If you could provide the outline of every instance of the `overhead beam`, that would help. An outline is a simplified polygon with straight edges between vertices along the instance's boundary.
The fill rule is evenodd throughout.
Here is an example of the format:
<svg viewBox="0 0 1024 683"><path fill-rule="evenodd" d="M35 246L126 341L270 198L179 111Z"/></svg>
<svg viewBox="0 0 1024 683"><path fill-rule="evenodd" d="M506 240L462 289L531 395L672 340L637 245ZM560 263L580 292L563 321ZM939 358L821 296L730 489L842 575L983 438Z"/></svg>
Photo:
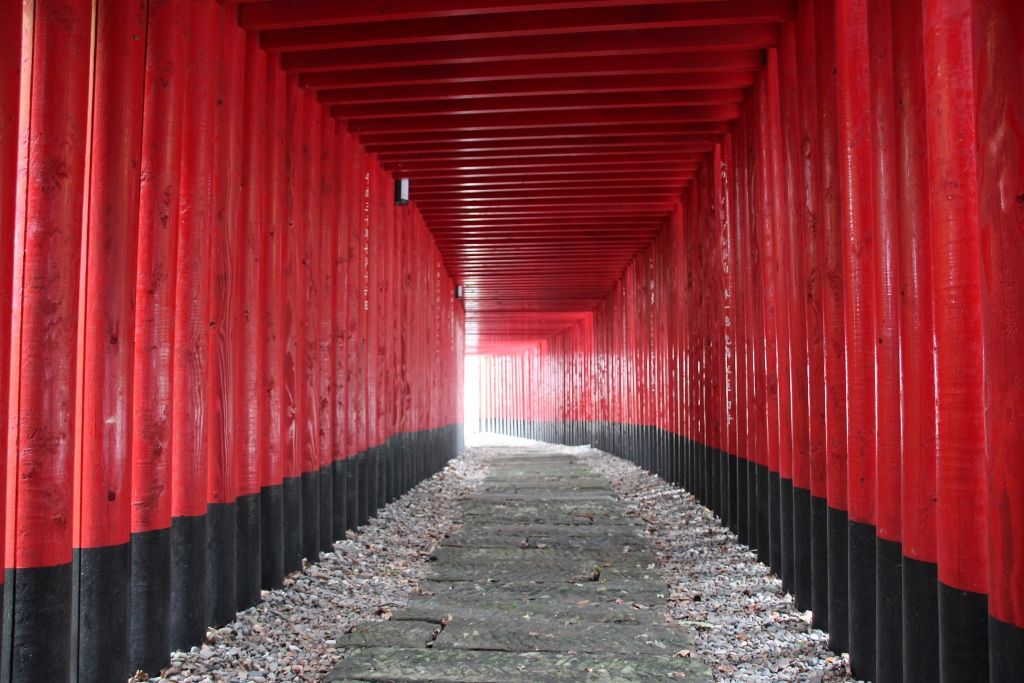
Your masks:
<svg viewBox="0 0 1024 683"><path fill-rule="evenodd" d="M355 2L332 0L273 0L264 2L244 3L239 7L239 24L246 29L267 29L305 26L451 17L519 12L547 11L563 9L580 10L605 7L625 7L643 5L676 4L679 0L448 0L443 3L433 3L422 0L362 0Z"/></svg>
<svg viewBox="0 0 1024 683"><path fill-rule="evenodd" d="M363 119L347 122L350 132L361 134L386 133L412 133L436 131L465 132L539 128L543 129L589 127L595 125L608 125L617 126L622 124L643 125L657 123L678 124L728 121L739 117L740 107L734 103L725 105L605 109L581 112L565 111L543 112L521 112L470 114L454 116L432 115L391 118Z"/></svg>
<svg viewBox="0 0 1024 683"><path fill-rule="evenodd" d="M429 101L332 105L330 111L333 116L350 120L385 117L391 119L427 115L453 115L512 112L572 111L577 113L599 109L728 104L741 103L743 96L741 89L706 89L624 93L599 93L556 95L462 99L437 99ZM328 103L321 93L321 101Z"/></svg>
<svg viewBox="0 0 1024 683"><path fill-rule="evenodd" d="M661 54L654 60L648 54L580 57L568 57L555 52L543 58L517 59L495 62L482 62L401 67L375 67L357 70L340 68L300 74L300 85L305 88L344 88L450 84L477 82L493 83L541 78L636 76L647 74L730 73L739 71L755 72L762 67L762 51L757 49L702 53L682 52Z"/></svg>
<svg viewBox="0 0 1024 683"><path fill-rule="evenodd" d="M793 18L793 6L791 0L729 0L720 2L677 3L639 8L621 7L559 9L541 12L516 12L379 21L270 29L261 32L261 47L270 50L312 50L348 47L388 46L468 40L537 37L589 32L739 25L743 24L781 22Z"/></svg>
<svg viewBox="0 0 1024 683"><path fill-rule="evenodd" d="M573 76L561 78L541 78L495 81L486 80L456 83L412 84L397 86L338 88L326 88L318 91L318 98L322 103L371 104L424 102L422 101L488 99L502 97L526 97L543 94L550 95L562 95L608 93L627 93L745 88L751 86L756 78L753 70L724 73L635 74L627 76Z"/></svg>
<svg viewBox="0 0 1024 683"><path fill-rule="evenodd" d="M448 129L406 132L382 130L361 132L358 137L362 143L371 146L375 144L430 144L438 142L489 142L527 139L534 140L558 140L563 141L577 138L610 135L647 137L654 134L678 135L684 133L693 135L726 133L730 124L725 121L703 121L689 122L683 129L678 121L656 122L647 120L638 122L618 121L582 124L576 127L560 129L532 127L502 128L475 130L464 130Z"/></svg>
<svg viewBox="0 0 1024 683"><path fill-rule="evenodd" d="M664 150L682 150L705 151L710 149L717 140L712 135L680 133L674 136L656 134L629 136L610 135L567 139L498 141L487 143L463 143L459 142L429 143L423 145L379 144L366 146L368 152L377 154L379 159L388 160L395 158L432 158L482 156L500 154L510 154L514 155L569 152L599 148L611 151L624 151L649 149Z"/></svg>
<svg viewBox="0 0 1024 683"><path fill-rule="evenodd" d="M289 72L303 72L390 67L399 67L503 61L514 59L546 59L556 53L564 57L632 56L695 52L762 49L778 43L778 29L773 23L728 27L701 27L636 31L582 33L554 36L540 36L526 40L515 38L502 38L490 40L451 41L409 45L343 48L305 52L284 52L281 56L282 67Z"/></svg>

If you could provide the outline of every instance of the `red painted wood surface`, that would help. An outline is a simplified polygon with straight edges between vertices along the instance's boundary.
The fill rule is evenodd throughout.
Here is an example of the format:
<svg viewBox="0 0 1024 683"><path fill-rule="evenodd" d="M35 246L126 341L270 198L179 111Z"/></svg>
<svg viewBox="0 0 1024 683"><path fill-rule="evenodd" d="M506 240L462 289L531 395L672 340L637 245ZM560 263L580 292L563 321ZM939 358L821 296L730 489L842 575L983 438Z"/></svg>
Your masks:
<svg viewBox="0 0 1024 683"><path fill-rule="evenodd" d="M147 39L138 238L137 242L132 431L132 532L143 532L169 528L171 522L171 470L175 297L182 144L183 109L187 80L187 55L184 35L191 19L189 12L169 2L152 8L147 29Z"/></svg>
<svg viewBox="0 0 1024 683"><path fill-rule="evenodd" d="M83 234L83 274L79 286L81 299L77 389L78 423L76 438L74 545L80 549L126 544L130 536L131 452L136 273L144 97L145 43L137 38L146 33L146 5L129 1L106 5L97 12L90 140L92 145L86 156L86 197Z"/></svg>
<svg viewBox="0 0 1024 683"><path fill-rule="evenodd" d="M72 503L75 438L76 346L78 325L79 271L88 123L91 8L88 2L65 3L60 14L48 2L26 4L23 16L21 78L13 251L13 278L7 479L12 484L7 496L5 562L7 569L48 567L70 563L74 517Z"/></svg>

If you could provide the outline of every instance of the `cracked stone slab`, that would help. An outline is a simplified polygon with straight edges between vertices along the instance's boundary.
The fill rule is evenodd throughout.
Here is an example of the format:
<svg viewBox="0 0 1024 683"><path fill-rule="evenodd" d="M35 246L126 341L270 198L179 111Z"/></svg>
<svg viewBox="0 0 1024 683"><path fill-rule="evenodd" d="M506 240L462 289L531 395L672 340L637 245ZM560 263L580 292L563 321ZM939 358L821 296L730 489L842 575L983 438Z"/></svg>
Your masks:
<svg viewBox="0 0 1024 683"><path fill-rule="evenodd" d="M539 598L535 599L516 593L496 591L470 596L435 596L411 601L405 609L395 613L392 620L430 621L440 623L455 615L500 621L506 619L530 619L538 616L570 622L593 621L612 623L636 623L651 624L664 622L664 616L654 606L654 602L624 601L620 604L614 601L592 600L584 594L576 601Z"/></svg>
<svg viewBox="0 0 1024 683"><path fill-rule="evenodd" d="M600 565L604 567L637 567L653 570L657 564L657 558L649 552L641 550L625 553L618 549L612 550L599 548L581 547L568 549L564 548L484 548L462 547L441 547L434 554L435 561L458 565L473 565L480 564L493 565L510 564L530 566L546 563L561 564L571 564L581 560L588 564Z"/></svg>
<svg viewBox="0 0 1024 683"><path fill-rule="evenodd" d="M439 624L429 621L406 621L400 622L390 621L363 624L340 636L337 645L341 648L383 646L409 648L425 647L434 640L435 635L441 630Z"/></svg>
<svg viewBox="0 0 1024 683"><path fill-rule="evenodd" d="M693 643L684 630L663 625L643 624L612 624L600 622L584 622L566 623L541 617L511 623L460 617L454 617L437 638L432 647L444 649L496 650L514 652L559 652L672 655Z"/></svg>
<svg viewBox="0 0 1024 683"><path fill-rule="evenodd" d="M341 661L324 682L331 683L348 680L371 681L430 681L456 683L489 683L503 681L521 681L527 678L536 683L559 683L569 681L711 681L710 673L706 666L690 658L659 655L627 655L578 653L479 651L448 649L363 648Z"/></svg>
<svg viewBox="0 0 1024 683"><path fill-rule="evenodd" d="M612 601L619 599L631 602L646 602L641 598L647 598L647 604L662 601L670 594L668 584L648 581L616 580L612 579L571 583L540 583L517 580L502 582L467 581L459 582L438 582L426 580L420 582L419 590L421 595L473 601L488 595L511 594L526 599L577 602L582 599Z"/></svg>

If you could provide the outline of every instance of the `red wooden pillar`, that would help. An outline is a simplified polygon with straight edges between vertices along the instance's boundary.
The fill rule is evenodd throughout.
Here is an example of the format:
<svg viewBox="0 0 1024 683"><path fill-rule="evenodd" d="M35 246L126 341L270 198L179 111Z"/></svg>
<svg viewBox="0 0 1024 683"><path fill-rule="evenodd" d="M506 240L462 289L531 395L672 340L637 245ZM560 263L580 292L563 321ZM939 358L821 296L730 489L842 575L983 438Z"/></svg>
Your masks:
<svg viewBox="0 0 1024 683"><path fill-rule="evenodd" d="M333 269L338 211L337 199L338 185L336 157L338 153L335 135L336 121L324 113L320 118L321 142L315 160L320 166L320 182L318 187L320 207L320 225L313 255L316 262L316 300L315 304L317 332L318 436L319 467L318 471L319 489L319 548L321 552L332 552L334 539L333 526L333 461L336 447L333 412L335 393L333 366L333 296L334 278Z"/></svg>
<svg viewBox="0 0 1024 683"><path fill-rule="evenodd" d="M981 250L979 233L977 147L972 30L972 2L968 0L925 0L923 15L929 202L931 217L931 250L937 394L937 520L938 546L940 676L943 681L983 679L987 676L987 551L985 461L985 406Z"/></svg>
<svg viewBox="0 0 1024 683"><path fill-rule="evenodd" d="M893 30L890 0L871 0L868 5L870 52L872 170L874 254L875 404L875 442L876 608L876 662L875 679L881 683L902 679L902 637L901 504L900 333L896 166L895 162L896 108L893 86Z"/></svg>
<svg viewBox="0 0 1024 683"><path fill-rule="evenodd" d="M215 72L214 154L211 181L213 196L213 220L208 244L209 292L206 377L205 382L207 425L206 430L208 551L207 556L207 604L206 623L220 626L232 620L237 606L237 556L236 459L244 426L237 423L237 404L242 401L239 355L258 351L244 349L239 324L243 320L237 310L244 284L244 262L239 253L245 249L244 234L236 220L240 209L238 177L241 171L242 131L240 118L243 92L244 37L237 28L227 5L219 5L214 27L217 37L212 63L202 66Z"/></svg>
<svg viewBox="0 0 1024 683"><path fill-rule="evenodd" d="M769 84L771 77L764 71L758 84L757 101L757 140L756 144L758 201L761 220L758 228L759 252L762 256L760 275L762 297L761 334L764 340L765 373L764 378L765 399L767 421L763 433L763 442L766 470L763 485L758 487L759 502L765 515L758 537L758 557L777 573L781 573L782 552L781 541L781 518L779 512L779 473L781 440L779 434L780 414L778 358L779 353L777 332L778 314L776 273L778 268L775 232L777 228L777 208L773 199L772 162L770 148L772 134ZM770 53L769 60L775 60L774 53Z"/></svg>
<svg viewBox="0 0 1024 683"><path fill-rule="evenodd" d="M321 228L321 139L323 110L309 91L302 94L304 101L301 129L303 133L300 160L305 169L301 189L302 200L301 223L297 226L299 250L299 295L297 301L300 311L299 355L298 376L299 410L297 418L301 459L302 540L301 555L311 563L319 558L320 544L320 497L319 493L320 473L319 427L320 405L318 349L319 317L318 305L319 239Z"/></svg>
<svg viewBox="0 0 1024 683"><path fill-rule="evenodd" d="M348 172L349 164L346 158L354 152L352 143L342 122L335 121L335 138L337 149L334 160L336 216L335 221L329 228L333 235L331 258L332 286L329 293L332 316L332 366L331 371L334 388L333 403L330 407L334 440L334 449L332 467L332 483L333 505L332 530L334 539L344 539L347 526L347 459L349 455L347 437L348 383L346 375L347 365L347 311L349 227L348 207L351 200L351 186Z"/></svg>
<svg viewBox="0 0 1024 683"><path fill-rule="evenodd" d="M732 308L730 317L733 333L733 353L735 357L735 407L734 450L737 460L736 466L734 528L740 542L752 548L750 517L751 504L752 458L749 425L749 406L751 398L750 371L750 342L747 316L750 303L749 271L749 248L747 240L748 216L743 189L746 185L744 164L747 141L745 124L737 122L730 133L730 154L727 161L730 165L729 182L731 186L729 193L731 220L729 236L732 259ZM670 242L666 246L671 252L677 248ZM674 272L670 276L677 280L678 275Z"/></svg>
<svg viewBox="0 0 1024 683"><path fill-rule="evenodd" d="M816 142L821 161L819 181L821 228L820 262L823 285L822 309L825 392L825 456L827 507L828 603L827 618L830 648L838 652L849 650L847 431L845 316L845 281L843 271L843 224L840 217L840 188L838 154L838 122L835 38L837 31L834 5L826 2L815 6L816 49L819 136Z"/></svg>
<svg viewBox="0 0 1024 683"><path fill-rule="evenodd" d="M765 189L772 204L769 221L773 243L775 317L776 336L778 425L777 482L773 482L770 502L779 501L773 507L772 522L779 524L778 533L772 532L772 540L779 538L778 553L772 547L772 566L782 578L784 590L792 591L794 584L793 517L792 503L793 423L794 404L792 394L792 332L790 326L793 284L789 232L795 219L791 203L794 190L790 183L796 180L794 171L787 163L787 155L793 152L786 143L780 80L785 72L780 64L783 59L782 49L768 51L768 61L764 72L767 90L765 155L767 177ZM784 33L784 40L792 34L788 31Z"/></svg>
<svg viewBox="0 0 1024 683"><path fill-rule="evenodd" d="M171 480L172 513L171 550L171 648L185 650L202 641L207 623L207 545L207 460L206 456L209 302L209 239L214 220L214 208L210 182L214 169L216 74L209 66L217 53L219 8L213 3L204 3L193 6L189 48L189 75L183 116L180 195L176 276L173 381Z"/></svg>
<svg viewBox="0 0 1024 683"><path fill-rule="evenodd" d="M11 17L0 26L0 424L8 425L8 415L10 376L12 284L13 248L16 202L19 195L17 175L19 144L18 140L22 26L22 16L18 14ZM0 440L0 511L5 510L7 454L7 438ZM3 556L5 539L0 533L0 556ZM2 590L0 592L0 612L3 606Z"/></svg>
<svg viewBox="0 0 1024 683"><path fill-rule="evenodd" d="M368 155L363 159L367 194L365 198L364 219L366 302L366 409L367 425L365 470L367 509L367 516L376 517L380 504L378 493L378 480L380 468L379 448L382 424L380 412L383 377L379 354L381 327L381 284L382 236L381 193L383 189L374 159Z"/></svg>
<svg viewBox="0 0 1024 683"><path fill-rule="evenodd" d="M814 173L815 169L805 169L802 144L804 139L800 107L801 89L805 84L800 77L803 70L814 74L811 64L801 65L798 60L799 30L811 28L791 22L785 25L779 53L784 192L784 241L788 248L787 264L790 317L790 374L790 409L792 429L791 458L791 491L783 490L783 506L790 505L794 597L799 611L811 608L811 544L810 517L811 507L809 450L810 446L808 366L808 347L806 265L806 246L811 237L806 202L810 188L804 177L805 170Z"/></svg>
<svg viewBox="0 0 1024 683"><path fill-rule="evenodd" d="M1010 123L1024 121L1024 8L1020 2L1002 1L976 4L973 13L978 157L979 225L981 232L982 293L985 333L987 468L987 499L990 680L1003 683L1019 678L1024 668L1024 445L1024 427L1018 411L1024 403L1024 361L1019 346L1024 317L1024 132Z"/></svg>
<svg viewBox="0 0 1024 683"><path fill-rule="evenodd" d="M236 339L232 361L235 384L234 424L236 516L236 611L260 602L261 576L261 460L268 452L267 414L275 385L265 393L265 380L273 367L267 352L266 316L269 309L263 269L270 267L271 253L265 253L263 241L266 231L268 194L277 194L277 188L266 188L267 118L266 96L267 78L266 57L255 34L245 35L240 29L230 26L232 32L238 34L235 49L242 53L241 78L236 78L244 87L239 103L241 118L234 121L242 136L240 195L233 228L237 233L235 302L233 310Z"/></svg>
<svg viewBox="0 0 1024 683"><path fill-rule="evenodd" d="M762 563L769 564L771 541L769 530L770 525L769 498L770 483L768 434L767 355L764 309L765 263L766 252L763 231L763 214L760 207L763 197L763 186L759 151L762 136L757 117L763 97L762 88L759 84L749 98L747 112L750 164L748 170L747 186L751 188L748 200L749 222L749 237L752 251L751 297L751 330L754 343L752 363L754 367L753 388L754 399L753 408L754 433L753 448L755 454L756 470L754 485L755 498L753 536L756 540L757 557Z"/></svg>
<svg viewBox="0 0 1024 683"><path fill-rule="evenodd" d="M86 161L86 191L79 341L74 516L75 568L73 602L72 678L85 681L115 680L129 677L129 630L130 524L131 455L130 451L136 255L139 215L139 190L145 56L146 3L139 0L104 0L95 6L94 72L90 146Z"/></svg>
<svg viewBox="0 0 1024 683"><path fill-rule="evenodd" d="M897 109L895 138L898 220L902 379L901 383L902 455L901 517L902 549L903 676L906 682L934 681L939 679L936 544L935 380L932 331L933 327L930 234L927 178L925 117L922 12L920 3L893 3L894 49L894 95L901 106Z"/></svg>
<svg viewBox="0 0 1024 683"><path fill-rule="evenodd" d="M301 156L303 111L304 98L296 76L288 76L285 86L286 107L284 127L287 138L284 150L284 219L281 228L283 274L281 283L283 352L282 431L284 470L283 511L283 571L287 574L301 567L301 540L302 536L301 493L302 462L301 457L301 415L300 386L302 355L300 336L302 310L301 301L301 259L300 254L304 224L302 214L304 167Z"/></svg>
<svg viewBox="0 0 1024 683"><path fill-rule="evenodd" d="M876 442L875 413L875 264L874 195L872 183L872 100L869 76L870 49L867 6L858 0L843 0L836 5L836 45L838 72L838 116L841 201L844 249L848 477L849 505L849 538L850 651L853 670L859 678L873 679L875 675L875 483Z"/></svg>
<svg viewBox="0 0 1024 683"><path fill-rule="evenodd" d="M739 507L738 484L739 467L741 460L738 438L738 380L739 374L738 351L738 302L736 282L735 207L735 169L734 140L731 134L725 134L718 157L714 175L718 178L715 195L719 221L721 257L722 297L721 323L723 351L723 444L725 473L722 480L723 494L723 522L735 533L739 528L738 511ZM669 245L660 239L656 246L660 254L664 254ZM667 311L667 301L660 304L662 311ZM667 382L667 377L661 377L658 382L663 385ZM658 329L666 330L668 325L660 325ZM667 358L662 358L662 365L667 364Z"/></svg>
<svg viewBox="0 0 1024 683"><path fill-rule="evenodd" d="M359 340L357 360L359 382L356 402L358 406L359 462L359 525L365 524L371 513L369 483L372 464L369 450L371 443L373 392L371 370L372 366L370 326L372 319L370 304L371 293L370 264L371 176L368 157L364 151L359 158L359 194L357 231L359 236L357 256L358 296L356 303L358 324L356 333Z"/></svg>
<svg viewBox="0 0 1024 683"><path fill-rule="evenodd" d="M92 33L92 2L84 1L57 3L41 0L24 3L18 156L17 195L15 201L10 394L9 398L5 570L5 618L1 680L54 680L67 678L71 643L73 454L75 446L75 373L80 249Z"/></svg>
<svg viewBox="0 0 1024 683"><path fill-rule="evenodd" d="M823 303L824 292L822 254L825 246L823 232L825 221L821 188L822 164L818 85L820 67L817 58L819 38L816 25L821 9L813 3L803 2L798 7L796 23L796 61L799 96L798 123L801 139L808 141L801 156L802 180L801 194L805 219L801 242L803 246L803 280L798 291L806 297L805 316L807 367L807 444L806 479L810 494L808 534L810 606L813 626L827 630L828 619L827 471L826 452L825 361Z"/></svg>
<svg viewBox="0 0 1024 683"><path fill-rule="evenodd" d="M363 417L364 402L362 391L363 383L361 358L363 339L361 332L362 304L361 235L362 189L361 160L362 152L354 137L349 134L347 138L351 143L351 150L346 160L348 179L347 221L344 226L347 236L347 285L345 294L346 326L347 429L346 434L348 461L346 471L347 487L347 500L346 521L349 528L354 529L363 523L361 479L363 439L364 434Z"/></svg>
<svg viewBox="0 0 1024 683"><path fill-rule="evenodd" d="M379 166L375 157L374 166L377 171L378 187L377 205L379 213L377 227L380 238L379 289L380 295L378 312L379 328L377 353L380 372L380 384L378 392L378 412L380 423L378 434L378 480L377 485L378 507L383 508L389 501L388 481L390 476L390 438L392 434L392 421L391 398L394 375L391 354L393 335L393 308L391 282L391 271L393 259L393 238L394 216L393 187L391 179ZM448 381L448 375L443 375L444 381Z"/></svg>
<svg viewBox="0 0 1024 683"><path fill-rule="evenodd" d="M261 587L267 589L280 587L284 574L284 482L288 455L286 425L285 364L285 326L284 307L287 296L284 256L285 208L286 185L284 168L287 140L285 75L280 71L277 57L270 57L265 60L265 157L264 220L261 231L259 299L263 325L262 387L264 406L260 413L261 428L265 433L265 450L258 455L260 462L260 511Z"/></svg>
<svg viewBox="0 0 1024 683"><path fill-rule="evenodd" d="M154 675L170 661L170 609L171 471L175 295L184 100L188 82L185 36L190 30L191 3L169 2L150 5L146 41L140 198L136 276L131 450L132 454L130 604L130 671L142 670Z"/></svg>

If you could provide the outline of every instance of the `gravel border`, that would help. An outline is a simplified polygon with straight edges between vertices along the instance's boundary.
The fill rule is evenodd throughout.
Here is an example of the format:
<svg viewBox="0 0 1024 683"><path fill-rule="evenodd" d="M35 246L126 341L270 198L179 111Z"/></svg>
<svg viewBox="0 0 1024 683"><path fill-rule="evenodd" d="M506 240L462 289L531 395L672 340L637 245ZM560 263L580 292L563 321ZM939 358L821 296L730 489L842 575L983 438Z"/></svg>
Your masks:
<svg viewBox="0 0 1024 683"><path fill-rule="evenodd" d="M456 529L461 497L474 490L483 478L487 466L470 451L384 509L368 524L334 544L334 553L322 554L318 563L309 565L285 578L283 588L261 593L264 601L239 613L236 620L219 629L208 629L206 643L188 652L171 653L171 666L152 682L288 681L319 682L340 657L335 638L362 621L389 619L391 612L404 606L418 585L419 570L444 537Z"/></svg>
<svg viewBox="0 0 1024 683"><path fill-rule="evenodd" d="M590 447L556 447L563 451L582 455L595 471L607 476L631 513L640 515L647 524L645 534L651 538L662 564L672 577L669 600L671 618L690 626L694 634L694 655L710 665L716 680L752 682L789 681L832 683L855 681L850 672L848 654L838 655L827 649L827 633L810 627L810 612L797 612L792 596L782 591L782 583L716 517L690 494L624 460Z"/></svg>

